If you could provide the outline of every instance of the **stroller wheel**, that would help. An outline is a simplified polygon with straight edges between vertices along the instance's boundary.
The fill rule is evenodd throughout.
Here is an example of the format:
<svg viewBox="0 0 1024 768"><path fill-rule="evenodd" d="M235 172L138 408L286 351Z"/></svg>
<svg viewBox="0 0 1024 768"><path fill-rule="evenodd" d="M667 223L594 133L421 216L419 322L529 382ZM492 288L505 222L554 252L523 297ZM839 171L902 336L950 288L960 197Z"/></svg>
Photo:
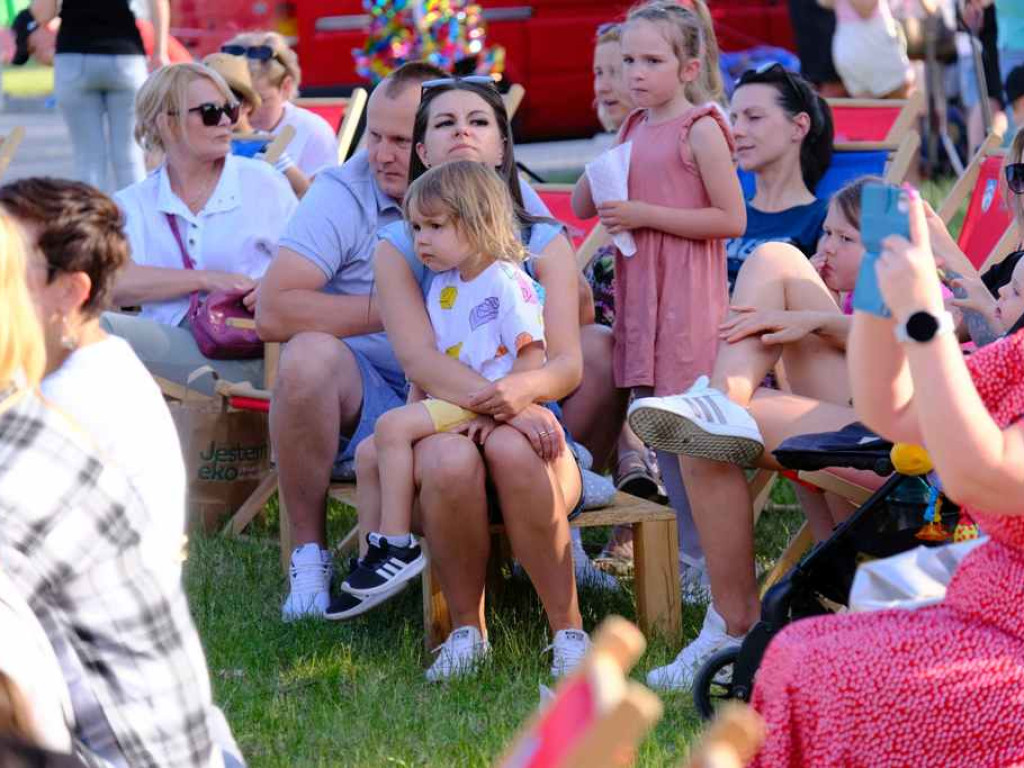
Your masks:
<svg viewBox="0 0 1024 768"><path fill-rule="evenodd" d="M693 695L695 707L702 719L709 720L713 717L718 707L725 702L731 700L748 701L750 694L749 686L735 683L734 678L734 665L741 652L741 646L722 649L708 659L698 672L693 682Z"/></svg>

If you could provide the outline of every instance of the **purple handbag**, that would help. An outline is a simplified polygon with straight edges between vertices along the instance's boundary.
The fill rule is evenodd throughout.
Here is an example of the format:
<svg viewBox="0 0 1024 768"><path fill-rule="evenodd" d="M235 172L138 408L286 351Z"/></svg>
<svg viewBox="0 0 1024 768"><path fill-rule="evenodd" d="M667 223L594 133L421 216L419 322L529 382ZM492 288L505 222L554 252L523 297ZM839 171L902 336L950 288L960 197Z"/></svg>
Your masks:
<svg viewBox="0 0 1024 768"><path fill-rule="evenodd" d="M243 304L244 292L213 291L200 301L199 292L191 292L189 309L187 315L192 333L202 354L209 359L249 359L263 357L264 345L254 328L238 328L230 322L235 319L253 320L254 316ZM166 217L178 246L185 269L194 270L195 266L186 250L174 215L167 213Z"/></svg>

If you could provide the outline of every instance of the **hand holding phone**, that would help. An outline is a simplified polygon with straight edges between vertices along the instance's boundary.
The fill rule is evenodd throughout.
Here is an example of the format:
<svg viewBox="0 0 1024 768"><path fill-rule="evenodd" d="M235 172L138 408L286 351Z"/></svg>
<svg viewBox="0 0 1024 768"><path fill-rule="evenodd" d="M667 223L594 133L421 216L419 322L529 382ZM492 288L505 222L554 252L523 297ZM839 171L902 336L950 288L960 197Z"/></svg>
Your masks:
<svg viewBox="0 0 1024 768"><path fill-rule="evenodd" d="M883 184L865 184L861 191L861 237L865 252L862 260L853 298L853 309L884 317L890 317L890 312L883 299L879 288L875 265L882 249L882 240L894 234L910 239L909 202L905 193L897 187Z"/></svg>

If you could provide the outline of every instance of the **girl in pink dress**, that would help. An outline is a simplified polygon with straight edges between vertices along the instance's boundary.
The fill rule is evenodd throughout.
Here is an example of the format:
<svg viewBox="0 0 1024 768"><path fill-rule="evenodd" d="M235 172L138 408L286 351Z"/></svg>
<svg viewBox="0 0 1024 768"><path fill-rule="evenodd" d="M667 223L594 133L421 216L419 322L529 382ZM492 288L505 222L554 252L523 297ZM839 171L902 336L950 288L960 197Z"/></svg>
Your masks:
<svg viewBox="0 0 1024 768"><path fill-rule="evenodd" d="M619 142L632 142L628 187L630 199L595 206L586 174L577 184L572 198L576 214L585 217L597 214L611 235L631 230L638 250L632 257L616 253L616 297L614 373L617 387L638 388L661 395L680 393L713 364L717 343L717 326L723 319L728 302L723 239L740 235L745 228L745 207L732 159L732 136L721 110L706 100L701 75L707 46L702 40L702 26L697 14L674 3L653 3L630 12L622 32L623 67L628 87L639 109L630 114L620 131Z"/></svg>
<svg viewBox="0 0 1024 768"><path fill-rule="evenodd" d="M1024 420L1024 331L991 344L964 361L956 337L926 317L942 318L945 313L921 203L914 197L911 212L912 244L901 238L889 238L877 265L880 288L894 319L883 319L856 312L848 350L854 401L864 422L893 441L922 443L929 452L948 494L969 510L991 538L967 556L952 579L944 603L914 611L891 611L802 620L783 631L770 645L757 676L753 704L768 721L768 739L756 759L755 766L942 766L946 768L1024 765ZM911 338L897 342L895 331L902 330Z"/></svg>

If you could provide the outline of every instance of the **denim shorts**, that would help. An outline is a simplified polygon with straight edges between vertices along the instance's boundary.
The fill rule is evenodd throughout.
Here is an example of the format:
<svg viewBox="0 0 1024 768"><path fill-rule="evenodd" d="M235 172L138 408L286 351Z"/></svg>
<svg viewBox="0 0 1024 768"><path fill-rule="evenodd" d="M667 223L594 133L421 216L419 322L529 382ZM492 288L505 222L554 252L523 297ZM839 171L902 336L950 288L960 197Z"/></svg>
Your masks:
<svg viewBox="0 0 1024 768"><path fill-rule="evenodd" d="M359 421L351 436L340 435L337 454L332 471L332 478L338 480L355 480L354 459L356 447L366 438L372 436L377 419L387 411L405 404L408 390L408 385L398 386L387 378L364 354L350 347L360 372L362 387L362 403Z"/></svg>

